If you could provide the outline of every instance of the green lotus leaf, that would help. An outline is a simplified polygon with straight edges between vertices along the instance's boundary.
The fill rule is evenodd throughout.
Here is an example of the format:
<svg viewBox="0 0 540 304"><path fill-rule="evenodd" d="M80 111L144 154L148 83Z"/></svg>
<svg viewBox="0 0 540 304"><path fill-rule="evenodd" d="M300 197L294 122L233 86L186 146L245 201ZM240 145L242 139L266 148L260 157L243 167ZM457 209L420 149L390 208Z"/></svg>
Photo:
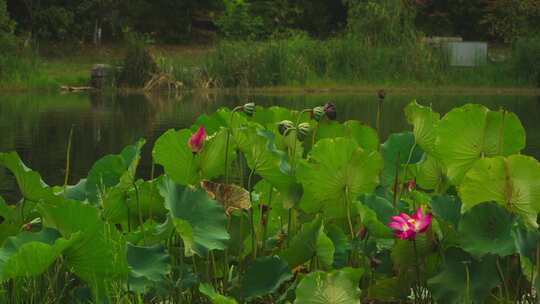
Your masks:
<svg viewBox="0 0 540 304"><path fill-rule="evenodd" d="M316 245L316 254L324 270L325 269L331 269L334 262L335 247L332 241L329 237L324 231L322 226L318 237Z"/></svg>
<svg viewBox="0 0 540 304"><path fill-rule="evenodd" d="M120 179L127 169L123 158L119 155L108 155L95 162L88 175L86 186L87 196L92 203L97 203L99 198L103 196L109 188L116 186L120 181Z"/></svg>
<svg viewBox="0 0 540 304"><path fill-rule="evenodd" d="M0 195L0 247L9 236L17 235L22 224L20 218L16 214L16 208L13 206L7 205L3 198Z"/></svg>
<svg viewBox="0 0 540 304"><path fill-rule="evenodd" d="M461 211L461 202L458 197L450 195L446 195L442 196L436 196L432 198L430 204L432 213L437 219L441 219L453 225L454 228L457 229L461 216L460 209Z"/></svg>
<svg viewBox="0 0 540 304"><path fill-rule="evenodd" d="M162 245L146 246L137 246L127 243L127 260L130 271L128 280L129 280L131 290L142 293L149 288L165 281L167 275L171 272L170 257L166 251L166 248Z"/></svg>
<svg viewBox="0 0 540 304"><path fill-rule="evenodd" d="M375 212L378 220L384 224L388 224L391 220L391 216L395 216L395 210L390 201L383 197L379 196L375 194L370 194L366 195L363 195L359 197L360 202L364 205L368 207Z"/></svg>
<svg viewBox="0 0 540 304"><path fill-rule="evenodd" d="M379 172L382 168L382 160L380 154L375 151L368 151L361 149L353 139L337 138L335 139L325 139L320 141L314 146L309 155L309 160L300 162L298 168L297 177L304 187L304 193L311 199L302 199L299 206L308 213L315 213L321 211L329 218L342 218L347 215L346 200L353 201L359 194L372 192L377 185Z"/></svg>
<svg viewBox="0 0 540 304"><path fill-rule="evenodd" d="M317 141L327 138L346 137L355 140L362 149L370 151L377 151L379 148L379 139L376 131L372 128L361 123L361 122L354 120L349 120L342 124L336 121L325 121L320 123L316 131Z"/></svg>
<svg viewBox="0 0 540 304"><path fill-rule="evenodd" d="M475 257L479 258L487 254L492 254L502 256L510 255L516 251L514 240L512 236L512 227L513 223L512 216L502 208L496 204L492 203L485 203L476 206L463 215L462 219L459 224L460 240L461 247L466 251Z"/></svg>
<svg viewBox="0 0 540 304"><path fill-rule="evenodd" d="M65 249L74 243L78 239L79 235L73 235L70 240L63 239L58 231L50 228L45 228L38 233L22 232L16 236L12 236L7 239L4 245L0 250L0 281L4 281L12 278L30 276L36 276L42 274L62 253Z"/></svg>
<svg viewBox="0 0 540 304"><path fill-rule="evenodd" d="M259 200L254 208L258 211L254 213L256 223L261 223L260 205L262 204L270 208L266 215L266 224L267 235L271 236L280 233L282 229L282 221L288 217L288 212L286 207L291 208L294 204L294 199L290 199L287 194L279 191L266 181L262 180L255 185L253 193L258 194Z"/></svg>
<svg viewBox="0 0 540 304"><path fill-rule="evenodd" d="M213 179L225 173L225 152L227 148L226 142L227 138L227 130L222 129L207 139L205 146L197 159L198 165L202 179ZM229 167L236 156L234 142L231 138L229 141L229 149L227 162Z"/></svg>
<svg viewBox="0 0 540 304"><path fill-rule="evenodd" d="M148 181L138 180L128 187L117 186L112 188L102 196L103 215L106 220L112 223L127 224L128 220L128 216L133 219L132 223L138 224L141 217L143 221L151 216L159 219L163 219L168 211L165 209L163 197L160 194L157 186L158 180Z"/></svg>
<svg viewBox="0 0 540 304"><path fill-rule="evenodd" d="M263 126L267 129L278 133L277 128L277 124L281 121L285 120L296 121L297 117L292 110L282 107L277 106L267 107L269 108L258 107L253 116L253 121L258 123Z"/></svg>
<svg viewBox="0 0 540 304"><path fill-rule="evenodd" d="M538 245L538 241L540 237L540 232L537 230L531 230L518 226L513 228L512 234L515 241L515 245L517 250L522 257L525 257L532 261L536 260L536 254Z"/></svg>
<svg viewBox="0 0 540 304"><path fill-rule="evenodd" d="M446 169L442 163L442 162L430 155L428 155L424 160L417 164L416 180L419 186L423 189L430 190L434 190L438 193L443 193L448 186L448 179L446 173Z"/></svg>
<svg viewBox="0 0 540 304"><path fill-rule="evenodd" d="M439 125L435 149L435 153L447 167L447 173L453 185L459 185L468 170L472 168L476 161L484 157L501 156L506 156L518 153L525 147L525 131L519 119L515 114L504 111L492 111L481 105L468 104L462 107L453 109L442 118Z"/></svg>
<svg viewBox="0 0 540 304"><path fill-rule="evenodd" d="M189 130L185 129L178 131L171 129L160 136L155 142L153 150L153 157L156 163L162 165L166 174L172 178L176 182L184 185L197 183L198 180L196 174L197 169L194 163L194 156L187 143L192 134Z"/></svg>
<svg viewBox="0 0 540 304"><path fill-rule="evenodd" d="M301 280L296 289L296 297L295 304L360 304L360 291L358 287L359 281L363 273L362 269L343 268L345 269L328 272L323 272L319 271L313 272L307 275Z"/></svg>
<svg viewBox="0 0 540 304"><path fill-rule="evenodd" d="M469 210L478 204L485 202L495 201L509 211L518 215L531 227L538 228L537 220L537 216L540 210L540 163L533 158L521 155L514 155L506 158L502 157L485 158L477 162L472 169L468 172L459 188L459 193L463 203L462 212Z"/></svg>
<svg viewBox="0 0 540 304"><path fill-rule="evenodd" d="M411 165L417 163L421 160L423 153L422 149L417 145L415 143L415 136L410 132L391 134L385 143L381 145L381 151L384 161L384 167L381 179L381 184L384 186L390 186L394 184L396 175L398 172L400 178L399 182L403 181L404 173L396 170L398 163L398 157L399 159L399 167L407 164Z"/></svg>
<svg viewBox="0 0 540 304"><path fill-rule="evenodd" d="M105 156L96 162L89 171L88 176L84 185L86 191L86 195L89 201L95 204L103 200L107 193L110 189L117 186L124 189L130 186L134 179L136 171L140 158L141 149L145 142L143 139L134 144L125 147L120 154L114 154Z"/></svg>
<svg viewBox="0 0 540 304"><path fill-rule="evenodd" d="M210 299L212 304L237 304L237 301L229 297L227 297L216 292L213 286L209 284L203 283L202 282L199 286L199 291Z"/></svg>
<svg viewBox="0 0 540 304"><path fill-rule="evenodd" d="M248 267L244 276L243 276L241 285L244 297L248 300L254 298L261 297L274 292L285 282L292 278L292 273L288 266L287 262L276 256L265 256L257 259L250 265Z"/></svg>
<svg viewBox="0 0 540 304"><path fill-rule="evenodd" d="M69 199L81 201L85 201L87 198L86 181L88 180L84 179L81 179L77 184L73 185L68 185L65 190L64 194L66 199Z"/></svg>
<svg viewBox="0 0 540 304"><path fill-rule="evenodd" d="M204 126L207 134L213 134L219 131L223 127L227 128L232 127L232 129L239 127L247 122L246 116L238 112L234 113L234 118L231 126L231 120L233 113L230 109L224 107L219 109L215 112L210 115L204 114L200 115L192 126L191 131L194 132L201 126ZM255 114L256 115L258 111L256 111Z"/></svg>
<svg viewBox="0 0 540 304"><path fill-rule="evenodd" d="M222 250L226 248L226 243L229 239L229 235L226 228L227 224L227 220L223 206L209 197L206 191L176 184L171 178L164 177L158 186L159 191L165 200L165 207L169 210L176 228L184 242L186 256L190 256L194 254L201 256L206 256L207 252L211 250Z"/></svg>
<svg viewBox="0 0 540 304"><path fill-rule="evenodd" d="M135 184L138 188L131 188L128 193L127 203L130 207L129 211L132 216L138 216L139 212L142 214L143 218L147 218L151 216L161 218L168 212L164 205L164 198L159 194L158 184L160 180L156 179L157 180L150 181L138 180ZM139 211L138 203L141 206Z"/></svg>
<svg viewBox="0 0 540 304"><path fill-rule="evenodd" d="M123 238L114 226L103 221L98 208L78 201L66 200L50 204L43 204L39 205L40 212L43 216L44 226L53 227L59 231L63 237L71 237L75 234L80 234L79 238L68 248L64 252L66 264L71 268L73 272L90 285L98 294L103 291L104 285L107 280L127 276L128 270L125 252L125 242Z"/></svg>
<svg viewBox="0 0 540 304"><path fill-rule="evenodd" d="M314 219L314 220L303 225L301 231L297 234L294 237L291 241L289 246L278 255L288 263L290 269L293 269L314 257L317 253L317 245L320 234L323 228L322 218L318 217Z"/></svg>
<svg viewBox="0 0 540 304"><path fill-rule="evenodd" d="M357 211L360 216L362 223L366 228L370 235L376 238L392 238L393 234L391 230L385 223L381 222L376 213L372 209L367 206L360 203L355 204Z"/></svg>
<svg viewBox="0 0 540 304"><path fill-rule="evenodd" d="M416 262L415 258L415 254L414 243L408 240L397 240L391 251L391 258L395 269L401 273L405 271L409 271L415 269ZM432 247L430 241L426 239L425 235L417 235L415 242L417 247L416 249L419 257L427 257L432 251Z"/></svg>
<svg viewBox="0 0 540 304"><path fill-rule="evenodd" d="M410 294L410 283L405 281L409 277L403 276L398 277L394 277L377 280L374 284L369 287L368 292L368 299L369 299L387 302L398 302L407 298Z"/></svg>
<svg viewBox="0 0 540 304"><path fill-rule="evenodd" d="M171 129L166 132L157 139L154 146L153 153L154 160L159 164L163 166L166 174L168 175L176 182L183 185L196 184L203 179L211 179L224 173L225 166L226 130L222 129L218 132L208 138L202 151L198 154L194 155L188 146L188 141L192 134L191 130L185 129L178 131ZM231 140L229 144L229 153L228 160L229 166L235 156L233 141Z"/></svg>
<svg viewBox="0 0 540 304"><path fill-rule="evenodd" d="M340 268L345 267L348 261L349 257L349 252L351 249L351 245L348 237L342 229L335 225L331 225L326 228L326 234L331 240L333 244L334 250L333 264L334 268Z"/></svg>
<svg viewBox="0 0 540 304"><path fill-rule="evenodd" d="M437 129L440 118L440 114L432 110L431 107L426 107L418 104L415 100L408 105L404 110L408 122L414 126L413 133L417 144L428 154L433 154L435 149L435 144L437 133Z"/></svg>
<svg viewBox="0 0 540 304"><path fill-rule="evenodd" d="M26 167L16 152L12 152L8 153L0 153L0 166L6 167L14 175L22 195L24 199L35 202L42 200L54 200L55 196L52 189L44 182L38 173Z"/></svg>
<svg viewBox="0 0 540 304"><path fill-rule="evenodd" d="M456 248L451 248L445 252L444 265L442 271L434 277L428 280L428 285L437 303L446 304L477 303L483 303L493 288L500 283L495 262L495 256L486 256L479 262L461 250Z"/></svg>
<svg viewBox="0 0 540 304"><path fill-rule="evenodd" d="M276 147L274 134L261 128L258 124L250 123L250 124L234 130L233 135L238 147L246 158L249 168L259 175L279 190L285 190L290 188L295 181L294 177L291 173L291 167L289 163L287 154Z"/></svg>

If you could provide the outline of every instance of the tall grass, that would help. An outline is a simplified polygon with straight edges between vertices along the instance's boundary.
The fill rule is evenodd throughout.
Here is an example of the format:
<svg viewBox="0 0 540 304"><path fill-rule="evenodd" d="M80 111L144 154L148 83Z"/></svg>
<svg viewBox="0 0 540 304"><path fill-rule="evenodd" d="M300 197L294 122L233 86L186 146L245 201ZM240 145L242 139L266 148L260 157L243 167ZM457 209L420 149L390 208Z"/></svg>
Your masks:
<svg viewBox="0 0 540 304"><path fill-rule="evenodd" d="M386 84L403 85L414 84L437 85L499 86L504 85L526 85L531 83L515 76L513 62L493 63L473 68L458 68L449 66L446 56L441 50L415 41L395 46L371 46L351 35L321 41L304 36L298 36L287 39L258 42L242 41L226 41L219 44L214 51L210 53L203 65L206 72L214 81L217 86L228 87L300 86L304 85L329 83L362 85L363 84Z"/></svg>

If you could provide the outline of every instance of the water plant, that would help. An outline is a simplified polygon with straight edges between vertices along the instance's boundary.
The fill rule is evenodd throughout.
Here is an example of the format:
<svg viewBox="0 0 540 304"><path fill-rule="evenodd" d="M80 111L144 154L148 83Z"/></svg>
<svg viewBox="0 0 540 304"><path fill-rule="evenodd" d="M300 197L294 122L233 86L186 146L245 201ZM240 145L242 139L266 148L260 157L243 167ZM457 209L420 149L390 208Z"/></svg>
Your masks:
<svg viewBox="0 0 540 304"><path fill-rule="evenodd" d="M29 169L15 152L0 154L0 166L6 168L18 183L21 199L17 202L0 201L0 302L5 303L342 303L537 303L540 239L538 220L540 209L540 162L520 152L526 145L524 128L516 115L503 110L493 111L481 105L469 104L442 115L413 101L404 110L413 130L390 135L382 144L376 130L358 121L338 121L339 109L332 103L298 111L280 107L262 108L252 103L199 116L189 129L165 131L153 144L152 160L164 173L144 180L136 172L145 140L141 140L115 154L98 159L85 179L56 186L47 185L38 173Z"/></svg>

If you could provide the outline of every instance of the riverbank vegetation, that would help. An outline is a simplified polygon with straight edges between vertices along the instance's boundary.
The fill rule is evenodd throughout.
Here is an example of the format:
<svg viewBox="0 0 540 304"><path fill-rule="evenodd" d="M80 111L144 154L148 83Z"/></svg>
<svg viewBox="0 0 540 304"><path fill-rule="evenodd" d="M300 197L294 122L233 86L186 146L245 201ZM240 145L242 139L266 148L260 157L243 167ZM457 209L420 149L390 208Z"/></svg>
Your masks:
<svg viewBox="0 0 540 304"><path fill-rule="evenodd" d="M134 36L142 37L162 72L169 74L189 88L254 87L327 85L396 85L419 84L427 86L445 86L449 85L507 87L529 87L538 85L540 75L537 57L540 47L533 34L540 31L540 5L535 1L520 1L518 6L514 0L470 1L465 4L441 4L436 2L399 0L369 1L348 0L331 4L321 1L294 3L287 1L230 0L224 1L181 1L177 4L141 1L128 7L120 0L105 3L87 0L82 3L61 5L59 1L12 1L0 0L0 37L2 44L0 63L1 88L8 89L55 88L61 85L83 85L88 83L91 65L95 63L123 64ZM490 41L492 46L487 65L471 68L451 67L443 48L426 42L425 37L451 35ZM205 53L194 58L183 51L176 53L162 52L168 43L204 45Z"/></svg>
<svg viewBox="0 0 540 304"><path fill-rule="evenodd" d="M521 153L526 144L525 130L516 114L469 103L442 115L413 101L404 110L412 131L393 133L382 143L378 122L375 129L357 120L336 121L341 109L330 103L298 111L280 107L262 108L252 103L199 116L194 124L186 129L165 131L152 146L152 158L155 165L149 178L142 178L137 169L145 141L141 139L118 154L107 155L96 161L85 178L78 181L70 179L72 144L67 144L64 182L57 186L47 185L36 171L27 168L17 153L0 153L0 165L10 172L17 182L21 200L0 201L0 302L5 303L317 303L538 303L539 263L540 162ZM382 103L386 95L381 90L379 97Z"/></svg>

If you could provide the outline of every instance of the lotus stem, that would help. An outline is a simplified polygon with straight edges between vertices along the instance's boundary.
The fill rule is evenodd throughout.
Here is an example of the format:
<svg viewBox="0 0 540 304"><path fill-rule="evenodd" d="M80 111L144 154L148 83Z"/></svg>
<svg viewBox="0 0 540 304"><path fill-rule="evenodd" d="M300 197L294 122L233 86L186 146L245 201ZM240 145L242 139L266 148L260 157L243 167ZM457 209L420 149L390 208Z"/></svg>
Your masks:
<svg viewBox="0 0 540 304"><path fill-rule="evenodd" d="M497 256L496 261L496 265L499 276L501 281L503 285L504 290L506 299L510 298L509 297L509 292L506 280L503 273L502 268L500 264L500 258L501 257Z"/></svg>
<svg viewBox="0 0 540 304"><path fill-rule="evenodd" d="M225 156L225 170L224 168L225 183L227 184L229 183L228 168L228 159L230 140L232 124L234 119L235 113L242 107L236 107L232 110L231 117L229 122L229 126L227 129L226 143Z"/></svg>
<svg viewBox="0 0 540 304"><path fill-rule="evenodd" d="M417 246L415 237L412 240L413 244L415 260L415 266L417 281L417 285L415 288L416 290L415 303L418 303L419 299L420 295L421 297L420 285L421 287L420 270L419 263Z"/></svg>
<svg viewBox="0 0 540 304"><path fill-rule="evenodd" d="M67 188L70 170L70 160L72 144L73 132L73 124L72 127L71 127L68 139L67 151L66 152L66 165L64 181L64 192L65 192Z"/></svg>
<svg viewBox="0 0 540 304"><path fill-rule="evenodd" d="M141 227L141 231L143 235L143 242L146 246L147 242L146 235L144 225L144 220L143 220L141 207L140 200L140 196L138 186L137 186L135 181L133 181L133 185L135 190L136 199L139 223ZM128 212L128 216L129 218L129 214Z"/></svg>
<svg viewBox="0 0 540 304"><path fill-rule="evenodd" d="M466 274L466 303L470 303L471 302L470 299L471 299L470 294L470 273L468 263L467 261L466 263L464 263Z"/></svg>
<svg viewBox="0 0 540 304"><path fill-rule="evenodd" d="M257 238L254 220L254 216L253 205L250 210L248 212L250 217L251 239L252 252L253 260L255 260L257 255ZM251 187L252 182L252 178L254 173L254 169L252 169L248 177L248 186L247 184L248 191L251 197L252 185Z"/></svg>
<svg viewBox="0 0 540 304"><path fill-rule="evenodd" d="M351 238L351 240L354 240L354 231L352 222L351 211L350 213L351 204L349 198L349 190L347 185L345 188L345 203L347 211L347 218L350 232Z"/></svg>
<svg viewBox="0 0 540 304"><path fill-rule="evenodd" d="M291 160L292 164L292 168L293 172L295 172L296 166L296 150L297 142L298 126L300 123L301 118L303 113L306 113L312 111L312 109L303 109L298 114L295 126L296 131L295 129L296 134L295 134L293 143L292 152L292 156Z"/></svg>
<svg viewBox="0 0 540 304"><path fill-rule="evenodd" d="M291 233L292 217L292 209L294 208L290 208L288 211L288 217L287 234L287 247L289 247L291 237Z"/></svg>
<svg viewBox="0 0 540 304"><path fill-rule="evenodd" d="M377 114L376 119L376 129L378 137L381 138L381 119L383 108L383 99L379 99L378 106Z"/></svg>
<svg viewBox="0 0 540 304"><path fill-rule="evenodd" d="M393 187L393 192L392 203L393 207L396 211L397 213L397 197L398 187L399 177L400 157L400 153L398 152L396 159L396 170Z"/></svg>
<svg viewBox="0 0 540 304"><path fill-rule="evenodd" d="M262 238L261 251L264 252L267 235L267 231L268 223L264 224L263 219L263 214L262 207L260 211L261 217L261 224L263 232ZM270 186L268 206L268 217L269 219L269 214L271 211L272 200L273 192L273 187L271 184Z"/></svg>

